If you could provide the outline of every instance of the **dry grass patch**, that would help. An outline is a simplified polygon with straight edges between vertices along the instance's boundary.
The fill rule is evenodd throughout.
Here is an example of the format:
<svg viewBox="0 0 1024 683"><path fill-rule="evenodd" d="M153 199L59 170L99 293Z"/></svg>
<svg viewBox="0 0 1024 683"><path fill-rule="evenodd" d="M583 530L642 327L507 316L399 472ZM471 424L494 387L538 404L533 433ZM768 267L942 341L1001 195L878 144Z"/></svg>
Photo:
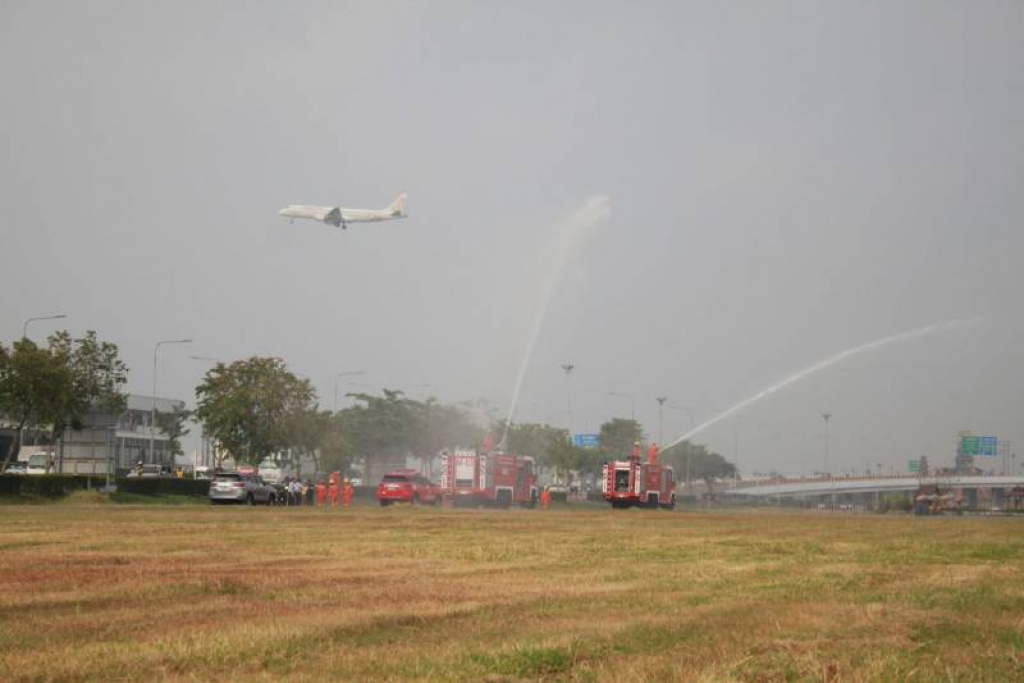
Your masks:
<svg viewBox="0 0 1024 683"><path fill-rule="evenodd" d="M0 535L0 668L16 680L203 679L250 676L280 679L573 680L882 680L905 679L1009 680L1024 678L1024 587L1022 521L856 517L784 514L694 514L638 511L500 512L358 508L338 514L313 510L53 505L6 507L7 523Z"/></svg>

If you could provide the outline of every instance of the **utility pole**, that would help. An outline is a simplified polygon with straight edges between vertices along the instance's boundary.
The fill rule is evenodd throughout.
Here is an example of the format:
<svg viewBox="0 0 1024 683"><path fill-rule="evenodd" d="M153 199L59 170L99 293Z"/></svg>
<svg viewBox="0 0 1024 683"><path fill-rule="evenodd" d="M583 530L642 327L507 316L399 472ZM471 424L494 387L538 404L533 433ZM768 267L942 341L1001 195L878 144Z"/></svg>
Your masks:
<svg viewBox="0 0 1024 683"><path fill-rule="evenodd" d="M664 445L663 432L663 411L664 405L667 400L667 397L657 397L656 400L659 406L658 423L658 441L659 445Z"/></svg>
<svg viewBox="0 0 1024 683"><path fill-rule="evenodd" d="M560 366L565 373L567 390L567 430L571 444L573 438L572 415L572 397L571 374L575 366L570 362L566 362Z"/></svg>
<svg viewBox="0 0 1024 683"><path fill-rule="evenodd" d="M824 473L827 477L829 473L829 421L832 416L832 413L823 413L822 417L824 421Z"/></svg>

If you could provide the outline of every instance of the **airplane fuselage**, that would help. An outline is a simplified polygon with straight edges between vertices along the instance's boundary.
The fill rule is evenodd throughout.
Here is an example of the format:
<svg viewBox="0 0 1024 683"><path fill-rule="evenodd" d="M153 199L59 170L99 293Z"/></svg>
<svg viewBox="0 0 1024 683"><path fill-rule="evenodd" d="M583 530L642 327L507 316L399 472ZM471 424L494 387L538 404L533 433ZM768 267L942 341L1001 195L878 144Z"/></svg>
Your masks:
<svg viewBox="0 0 1024 683"><path fill-rule="evenodd" d="M278 211L279 215L286 216L293 220L297 218L314 220L338 227L344 227L351 223L369 223L387 221L406 217L405 206L406 195L403 193L387 208L375 210L367 209L354 209L336 206L332 207L308 205L289 205Z"/></svg>

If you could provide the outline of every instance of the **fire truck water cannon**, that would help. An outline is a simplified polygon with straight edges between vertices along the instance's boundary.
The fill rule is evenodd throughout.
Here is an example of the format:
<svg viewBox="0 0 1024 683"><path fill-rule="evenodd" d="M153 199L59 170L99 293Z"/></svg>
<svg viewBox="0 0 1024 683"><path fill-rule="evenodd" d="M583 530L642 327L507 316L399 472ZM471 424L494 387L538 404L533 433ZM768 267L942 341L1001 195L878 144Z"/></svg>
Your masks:
<svg viewBox="0 0 1024 683"><path fill-rule="evenodd" d="M657 464L658 449L656 444L651 444L648 454L648 463L641 463L641 447L637 441L629 460L619 460L604 464L603 468L602 489L603 497L615 508L639 507L673 509L676 503L674 470L669 466Z"/></svg>

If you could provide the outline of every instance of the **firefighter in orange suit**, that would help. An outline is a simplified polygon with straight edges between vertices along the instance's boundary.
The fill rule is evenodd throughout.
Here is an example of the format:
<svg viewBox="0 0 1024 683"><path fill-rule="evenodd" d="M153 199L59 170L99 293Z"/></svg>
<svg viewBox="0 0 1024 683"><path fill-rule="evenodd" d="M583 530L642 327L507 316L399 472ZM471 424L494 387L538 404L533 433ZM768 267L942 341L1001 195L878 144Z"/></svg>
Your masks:
<svg viewBox="0 0 1024 683"><path fill-rule="evenodd" d="M323 507L326 505L327 495L327 487L324 481L318 481L315 486L316 490L317 505Z"/></svg>
<svg viewBox="0 0 1024 683"><path fill-rule="evenodd" d="M344 481L343 496L343 503L345 508L349 507L351 503L354 492L354 488L350 480L346 477Z"/></svg>
<svg viewBox="0 0 1024 683"><path fill-rule="evenodd" d="M549 488L545 487L541 494L540 498L542 510L548 510L550 506L551 500L551 494Z"/></svg>

